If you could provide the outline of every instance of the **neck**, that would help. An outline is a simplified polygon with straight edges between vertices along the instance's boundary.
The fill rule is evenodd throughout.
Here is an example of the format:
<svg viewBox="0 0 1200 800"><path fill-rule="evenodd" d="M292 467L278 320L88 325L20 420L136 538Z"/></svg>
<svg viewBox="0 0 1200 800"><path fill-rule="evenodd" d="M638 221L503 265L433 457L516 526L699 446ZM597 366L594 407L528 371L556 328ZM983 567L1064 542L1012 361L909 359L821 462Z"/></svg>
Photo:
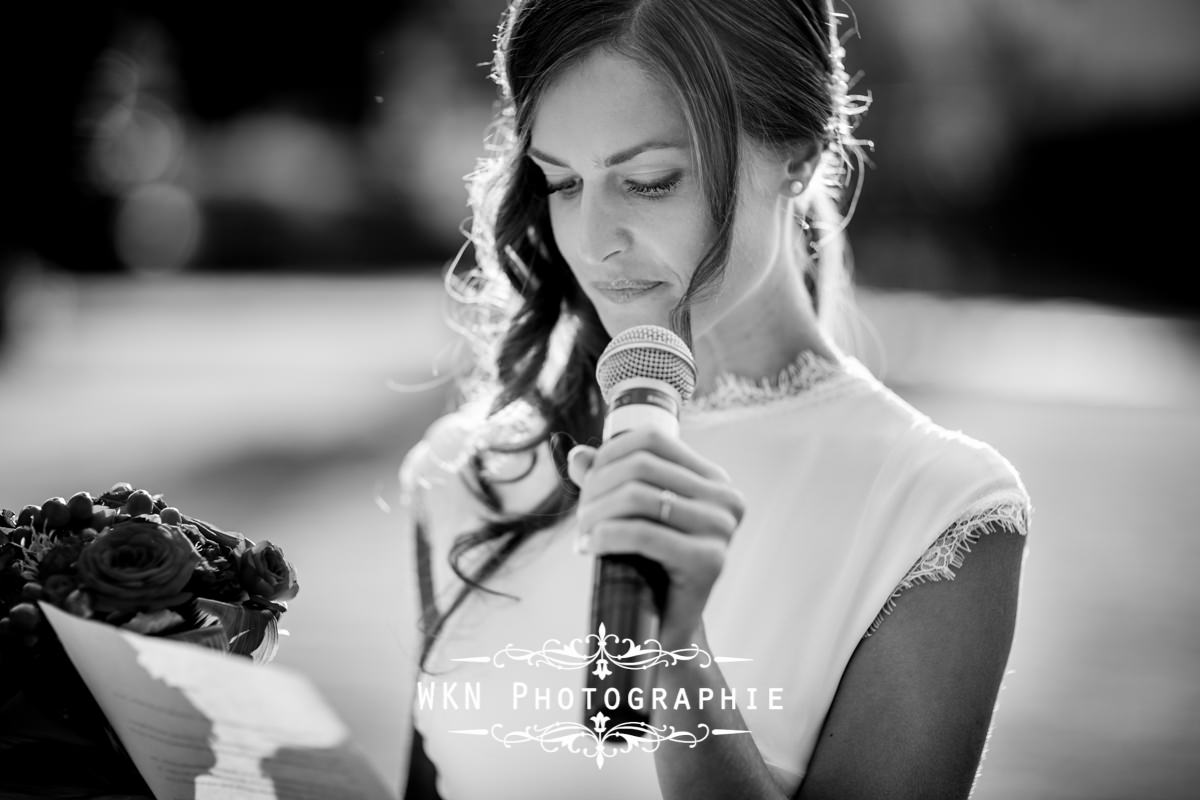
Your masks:
<svg viewBox="0 0 1200 800"><path fill-rule="evenodd" d="M728 373L755 380L762 379L774 380L806 350L835 362L841 359L840 352L819 327L799 270L795 265L780 263L758 287L734 307L722 314L718 322L695 337L693 344L697 367L697 395L707 394L715 388L717 376Z"/></svg>

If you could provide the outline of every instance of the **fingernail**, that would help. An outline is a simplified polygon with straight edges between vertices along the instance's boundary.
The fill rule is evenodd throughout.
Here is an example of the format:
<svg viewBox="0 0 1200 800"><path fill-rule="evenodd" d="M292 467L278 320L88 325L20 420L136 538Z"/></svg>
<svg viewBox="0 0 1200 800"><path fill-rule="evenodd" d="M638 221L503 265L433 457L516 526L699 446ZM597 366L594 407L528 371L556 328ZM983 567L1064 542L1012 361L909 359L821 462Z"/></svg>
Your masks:
<svg viewBox="0 0 1200 800"><path fill-rule="evenodd" d="M576 536L574 544L575 552L580 555L585 554L589 551L591 536L587 533L581 533Z"/></svg>

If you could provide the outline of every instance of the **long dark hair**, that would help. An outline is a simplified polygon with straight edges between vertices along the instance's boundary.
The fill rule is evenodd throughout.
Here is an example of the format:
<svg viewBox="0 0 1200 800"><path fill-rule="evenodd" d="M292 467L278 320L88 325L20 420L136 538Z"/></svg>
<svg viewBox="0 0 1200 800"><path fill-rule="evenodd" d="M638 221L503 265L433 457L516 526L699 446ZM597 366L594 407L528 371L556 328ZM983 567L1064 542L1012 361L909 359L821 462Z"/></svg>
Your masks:
<svg viewBox="0 0 1200 800"><path fill-rule="evenodd" d="M491 77L499 86L500 102L487 138L489 154L467 180L473 217L468 233L476 261L468 270L450 269L446 286L458 302L455 323L477 349L476 370L461 384L466 397L487 404L487 425L508 431L500 420L513 412L535 422L492 437L471 455L461 476L486 509L483 526L456 538L449 555L452 569L465 583L447 610L426 609L427 629L421 665L446 621L474 590L492 591L483 585L526 538L560 520L575 508L577 493L566 477L566 454L574 443L599 443L604 411L594 377L596 361L610 338L557 248L551 230L544 177L525 155L539 100L558 76L598 46L632 58L674 91L686 120L715 234L671 320L674 328L691 344L689 306L719 287L729 253L737 198L740 135L781 151L805 145L822 154L805 219L810 251L805 278L819 320L832 334L849 282L849 268L843 252L840 196L861 141L852 138L855 115L866 106L866 98L850 95L831 0L515 0L500 25ZM533 509L506 510L487 467L490 454L526 454L530 471L544 442L561 479Z"/></svg>

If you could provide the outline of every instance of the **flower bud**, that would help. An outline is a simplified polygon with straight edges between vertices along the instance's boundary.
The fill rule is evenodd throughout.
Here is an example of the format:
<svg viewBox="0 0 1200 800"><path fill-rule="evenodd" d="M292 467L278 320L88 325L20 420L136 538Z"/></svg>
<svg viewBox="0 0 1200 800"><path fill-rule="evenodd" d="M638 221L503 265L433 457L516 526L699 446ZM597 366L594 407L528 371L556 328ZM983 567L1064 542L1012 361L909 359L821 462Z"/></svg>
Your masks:
<svg viewBox="0 0 1200 800"><path fill-rule="evenodd" d="M38 629L41 622L42 615L39 609L33 604L29 602L22 602L12 607L9 612L9 618L14 628L23 632L32 632Z"/></svg>
<svg viewBox="0 0 1200 800"><path fill-rule="evenodd" d="M81 491L72 496L67 503L71 526L77 528L86 526L90 523L93 513L93 499L87 491Z"/></svg>
<svg viewBox="0 0 1200 800"><path fill-rule="evenodd" d="M62 530L68 528L71 516L65 500L61 497L54 497L46 500L41 507L42 531Z"/></svg>
<svg viewBox="0 0 1200 800"><path fill-rule="evenodd" d="M30 504L25 506L19 514L16 521L18 527L28 526L35 528L37 527L41 517L41 511L39 506Z"/></svg>
<svg viewBox="0 0 1200 800"><path fill-rule="evenodd" d="M138 516L144 514L151 514L154 510L154 502L152 497L147 491L139 489L131 493L125 503L122 511L129 516Z"/></svg>

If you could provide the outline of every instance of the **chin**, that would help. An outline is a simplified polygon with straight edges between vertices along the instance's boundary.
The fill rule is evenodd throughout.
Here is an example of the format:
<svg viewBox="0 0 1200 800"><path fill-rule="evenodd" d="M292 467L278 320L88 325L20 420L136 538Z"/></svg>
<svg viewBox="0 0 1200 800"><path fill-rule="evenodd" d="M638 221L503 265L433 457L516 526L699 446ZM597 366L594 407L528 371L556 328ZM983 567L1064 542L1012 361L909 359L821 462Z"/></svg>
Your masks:
<svg viewBox="0 0 1200 800"><path fill-rule="evenodd" d="M611 338L623 331L639 325L654 325L671 329L671 325L669 312L664 313L661 309L647 308L638 309L626 308L619 311L600 311L599 316L604 328Z"/></svg>

